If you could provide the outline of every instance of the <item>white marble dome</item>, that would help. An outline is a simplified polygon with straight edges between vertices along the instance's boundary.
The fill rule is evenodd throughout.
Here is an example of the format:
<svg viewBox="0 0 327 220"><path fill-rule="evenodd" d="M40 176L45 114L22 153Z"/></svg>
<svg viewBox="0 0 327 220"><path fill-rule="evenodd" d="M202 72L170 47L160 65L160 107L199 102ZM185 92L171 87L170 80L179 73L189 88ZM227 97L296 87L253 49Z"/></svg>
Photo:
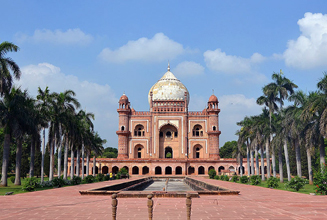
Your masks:
<svg viewBox="0 0 327 220"><path fill-rule="evenodd" d="M168 71L164 74L162 78L155 83L151 88L148 94L148 100L150 105L151 101L151 97L150 94L152 91L153 97L153 101L157 101L159 100L163 101L167 100L184 100L184 95L186 91L187 93L187 97L186 95L187 101L187 105L188 105L190 97L189 98L189 93L187 89L173 74L170 70L169 65L168 67Z"/></svg>

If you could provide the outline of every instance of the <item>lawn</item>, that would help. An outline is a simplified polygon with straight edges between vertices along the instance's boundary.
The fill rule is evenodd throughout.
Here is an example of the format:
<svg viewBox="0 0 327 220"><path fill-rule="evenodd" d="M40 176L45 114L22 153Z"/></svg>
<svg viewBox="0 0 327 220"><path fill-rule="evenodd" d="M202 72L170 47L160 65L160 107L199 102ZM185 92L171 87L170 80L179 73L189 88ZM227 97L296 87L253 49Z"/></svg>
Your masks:
<svg viewBox="0 0 327 220"><path fill-rule="evenodd" d="M315 186L314 185L306 184L302 190L301 188L298 192L297 190L298 193L302 193L306 194L315 193L315 188L314 190ZM291 189L287 189L286 190L285 185L287 181L287 179L284 179L284 183L280 183L279 181L279 185L277 189L276 187L275 189L287 191L293 192L297 192L296 191ZM261 183L256 186L263 187L267 188L267 181L262 181ZM247 185L251 185L250 183L246 183ZM242 184L244 183L237 182L237 183Z"/></svg>
<svg viewBox="0 0 327 220"><path fill-rule="evenodd" d="M21 181L21 185L13 185L15 184L10 181L10 179L9 177L7 181L8 185L7 187L1 186L0 187L0 195L5 195L5 193L10 192L14 192L14 194L25 193L28 191L23 191L22 188L25 182L25 179L22 178ZM42 188L37 188L36 191L50 189L54 188L52 187L46 187ZM46 181L49 179L47 177L43 179ZM39 181L41 181L41 178L38 178Z"/></svg>
<svg viewBox="0 0 327 220"><path fill-rule="evenodd" d="M315 193L314 185L306 184L302 190L301 188L298 192L298 193L302 193L306 194ZM287 181L287 179L283 181L285 182L283 183L279 183L279 187L274 189L295 192L297 191L291 189L287 189L286 190L285 185ZM256 186L265 187L267 188L267 181L263 181L258 185Z"/></svg>

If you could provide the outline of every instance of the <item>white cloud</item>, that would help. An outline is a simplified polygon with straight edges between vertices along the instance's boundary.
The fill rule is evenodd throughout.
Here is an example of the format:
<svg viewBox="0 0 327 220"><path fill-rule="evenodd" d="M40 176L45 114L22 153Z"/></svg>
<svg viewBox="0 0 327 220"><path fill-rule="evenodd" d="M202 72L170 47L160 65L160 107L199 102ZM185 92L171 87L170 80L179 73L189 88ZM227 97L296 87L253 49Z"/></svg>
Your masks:
<svg viewBox="0 0 327 220"><path fill-rule="evenodd" d="M233 140L237 140L236 131L241 128L235 124L244 119L245 116L251 116L260 114L262 106L256 105L256 98L248 98L241 94L235 94L233 95L226 95L219 97L219 107L221 111L219 115L220 129L222 133L220 136L220 147L227 141Z"/></svg>
<svg viewBox="0 0 327 220"><path fill-rule="evenodd" d="M256 64L263 62L266 58L262 56L262 55L258 53L254 53L250 58L245 58L236 56L228 55L224 52L222 52L220 48L217 49L213 51L209 50L208 50L202 55L204 55L204 59L208 68L215 71L225 73L235 74L244 73L250 73Z"/></svg>
<svg viewBox="0 0 327 220"><path fill-rule="evenodd" d="M204 72L205 68L201 65L197 63L188 61L183 61L185 62L180 63L172 70L175 75L176 73L176 76L187 76L196 75L200 75L204 74Z"/></svg>
<svg viewBox="0 0 327 220"><path fill-rule="evenodd" d="M286 65L302 69L308 69L318 67L327 67L326 58L327 60L327 14L324 15L320 13L313 14L308 12L304 14L304 18L298 20L297 24L298 24L301 32L302 32L300 36L295 40L290 40L288 43L287 48L283 55L285 60Z"/></svg>
<svg viewBox="0 0 327 220"><path fill-rule="evenodd" d="M124 45L119 48L115 50L108 48L103 49L99 56L103 60L108 62L119 63L132 60L141 61L164 61L171 60L179 55L180 55L187 51L184 49L182 45L170 39L162 33L156 33L152 39L145 38L145 37L139 39L135 41L128 41L126 45Z"/></svg>
<svg viewBox="0 0 327 220"><path fill-rule="evenodd" d="M86 81L80 81L75 75L66 75L61 72L60 68L48 63L39 63L41 64L22 67L22 78L14 84L21 85L22 90L23 89L27 88L30 94L36 98L38 86L39 87L44 90L47 85L51 92L62 92L69 89L73 90L76 94L77 99L81 103L81 107L88 112L93 112L95 115L95 119L94 123L96 132L97 130L101 137L107 139L108 143L108 146L117 146L117 135L113 132L109 133L106 131L115 129L118 125L118 116L116 111L118 104L118 100L109 85L101 85Z"/></svg>
<svg viewBox="0 0 327 220"><path fill-rule="evenodd" d="M58 30L52 31L47 29L39 30L35 30L33 35L29 36L25 34L16 34L16 37L18 41L22 42L26 41L37 42L47 42L57 44L63 44L67 45L71 44L80 45L85 45L90 43L93 39L92 35L86 34L78 28L74 29L68 29L68 30L64 32L60 30Z"/></svg>

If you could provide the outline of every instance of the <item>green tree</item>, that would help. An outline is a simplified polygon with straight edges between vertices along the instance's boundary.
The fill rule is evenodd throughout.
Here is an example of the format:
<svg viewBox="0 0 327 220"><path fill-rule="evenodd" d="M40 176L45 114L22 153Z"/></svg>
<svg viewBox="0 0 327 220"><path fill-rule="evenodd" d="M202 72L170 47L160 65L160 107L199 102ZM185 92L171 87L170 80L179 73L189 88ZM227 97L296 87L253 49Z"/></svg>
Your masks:
<svg viewBox="0 0 327 220"><path fill-rule="evenodd" d="M233 153L233 151L234 153L237 147L237 141L228 141L226 142L225 142L224 146L222 146L219 150L219 154L221 158L232 158L234 156Z"/></svg>
<svg viewBox="0 0 327 220"><path fill-rule="evenodd" d="M18 80L20 79L21 73L19 66L9 57L5 57L8 52L17 52L19 49L19 47L12 43L5 41L0 44L0 97L1 97L6 93L10 93L12 86L13 81L13 77ZM12 73L11 75L10 71L11 69Z"/></svg>
<svg viewBox="0 0 327 220"><path fill-rule="evenodd" d="M270 142L272 139L273 132L272 131L272 114L279 109L276 103L277 102L279 102L279 98L277 97L278 93L278 91L272 89L270 85L268 84L262 88L264 94L257 99L257 104L262 105L264 105L268 108L269 112L269 123L270 135L269 139L266 140L266 149L267 163L267 167L268 171L270 170L270 154L269 150L270 146ZM272 159L273 173L274 177L276 176L275 157L275 153L274 149L271 149L272 155ZM268 174L268 178L270 178L270 172L269 171Z"/></svg>
<svg viewBox="0 0 327 220"><path fill-rule="evenodd" d="M0 99L0 116L1 124L4 128L5 137L4 138L3 152L2 171L2 176L1 185L7 186L7 172L9 163L10 145L12 138L13 133L19 136L18 140L21 141L21 133L28 122L29 118L28 111L26 108L26 103L28 98L27 91L22 91L18 88L13 87L10 93L5 93L3 99ZM21 144L19 142L17 149L19 155L21 152ZM20 161L16 161L18 170L20 165ZM20 155L17 156L20 157Z"/></svg>
<svg viewBox="0 0 327 220"><path fill-rule="evenodd" d="M117 158L118 154L118 149L116 148L111 147L107 147L106 149L105 147L102 157L105 158Z"/></svg>

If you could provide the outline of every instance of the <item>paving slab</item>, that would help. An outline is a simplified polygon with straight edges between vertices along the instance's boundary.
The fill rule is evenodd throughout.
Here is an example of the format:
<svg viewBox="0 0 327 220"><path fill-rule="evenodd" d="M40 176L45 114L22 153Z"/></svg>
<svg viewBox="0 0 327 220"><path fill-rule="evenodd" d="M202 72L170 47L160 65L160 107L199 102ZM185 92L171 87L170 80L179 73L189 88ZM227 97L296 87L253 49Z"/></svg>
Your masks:
<svg viewBox="0 0 327 220"><path fill-rule="evenodd" d="M192 199L192 214L191 219L197 220L206 219L294 219L300 220L309 219L327 219L327 196L313 196L297 193L259 187L209 179L202 177L193 177L196 179L232 190L239 190L241 195L211 196L204 196ZM129 180L116 180L111 181L60 188L42 191L6 196L0 196L0 219L71 219L111 219L111 196L83 196L79 194L79 190L85 190L119 183ZM154 220L167 219L186 219L186 209L185 198L154 198ZM118 198L117 219L145 220L148 219L146 198Z"/></svg>

